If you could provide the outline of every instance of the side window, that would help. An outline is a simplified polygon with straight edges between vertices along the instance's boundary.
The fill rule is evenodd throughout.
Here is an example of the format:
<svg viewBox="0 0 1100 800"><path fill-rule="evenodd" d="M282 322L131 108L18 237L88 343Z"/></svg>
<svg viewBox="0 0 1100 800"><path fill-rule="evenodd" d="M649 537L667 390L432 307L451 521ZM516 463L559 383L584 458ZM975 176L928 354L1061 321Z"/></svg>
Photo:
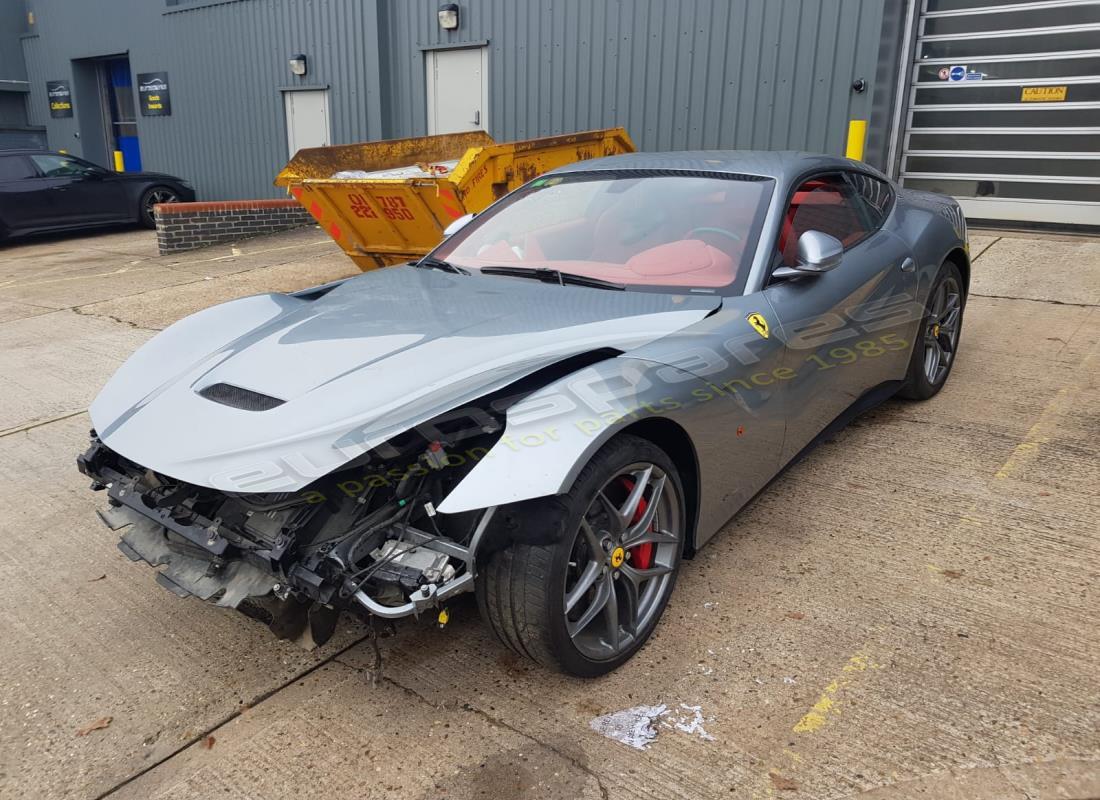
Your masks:
<svg viewBox="0 0 1100 800"><path fill-rule="evenodd" d="M21 156L0 156L0 181L9 181L20 180L37 177L35 170L27 160Z"/></svg>
<svg viewBox="0 0 1100 800"><path fill-rule="evenodd" d="M91 169L91 165L64 156L48 154L30 155L31 159L44 177L69 177L86 175Z"/></svg>
<svg viewBox="0 0 1100 800"><path fill-rule="evenodd" d="M796 265L798 239L805 231L814 230L831 235L840 241L846 249L856 244L872 232L863 209L864 203L851 184L838 174L816 176L806 181L794 192L782 227L778 246L784 264L792 266Z"/></svg>
<svg viewBox="0 0 1100 800"><path fill-rule="evenodd" d="M873 228L876 229L883 224L889 212L893 199L893 192L888 183L872 176L863 173L849 172L847 176L863 203Z"/></svg>

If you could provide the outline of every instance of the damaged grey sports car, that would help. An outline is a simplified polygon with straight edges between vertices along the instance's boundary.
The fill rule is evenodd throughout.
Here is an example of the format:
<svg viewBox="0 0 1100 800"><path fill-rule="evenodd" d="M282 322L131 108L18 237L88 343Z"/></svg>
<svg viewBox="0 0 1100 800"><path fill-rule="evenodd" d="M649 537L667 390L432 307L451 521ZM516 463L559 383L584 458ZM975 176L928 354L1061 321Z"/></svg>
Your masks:
<svg viewBox="0 0 1100 800"><path fill-rule="evenodd" d="M627 155L577 163L534 179L471 219L459 219L429 257L296 293L256 295L207 309L161 331L122 365L91 406L92 442L77 464L107 498L102 520L121 533L121 552L156 567L158 581L172 592L239 609L268 623L279 636L312 644L328 639L342 610L377 618L442 617L457 594L475 592L482 615L503 644L541 664L580 676L599 676L626 662L650 637L671 596L680 566L780 472L854 415L890 397L929 399L945 384L958 351L970 269L965 221L951 198L900 189L866 164L800 153L701 152Z"/></svg>

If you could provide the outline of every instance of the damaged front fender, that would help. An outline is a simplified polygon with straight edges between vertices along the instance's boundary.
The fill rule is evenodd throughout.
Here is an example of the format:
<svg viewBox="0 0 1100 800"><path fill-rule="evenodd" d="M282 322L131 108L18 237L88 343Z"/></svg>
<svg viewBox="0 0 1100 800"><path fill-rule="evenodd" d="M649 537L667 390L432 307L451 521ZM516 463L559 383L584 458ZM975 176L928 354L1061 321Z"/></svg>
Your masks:
<svg viewBox="0 0 1100 800"><path fill-rule="evenodd" d="M454 488L439 507L440 513L453 514L567 492L582 468L603 444L626 426L650 418L672 419L691 439L703 434L704 419L693 400L692 389L705 386L703 381L679 369L660 363L622 356L598 362L536 391L508 410L504 433L492 448ZM670 371L676 375L674 383L667 380Z"/></svg>

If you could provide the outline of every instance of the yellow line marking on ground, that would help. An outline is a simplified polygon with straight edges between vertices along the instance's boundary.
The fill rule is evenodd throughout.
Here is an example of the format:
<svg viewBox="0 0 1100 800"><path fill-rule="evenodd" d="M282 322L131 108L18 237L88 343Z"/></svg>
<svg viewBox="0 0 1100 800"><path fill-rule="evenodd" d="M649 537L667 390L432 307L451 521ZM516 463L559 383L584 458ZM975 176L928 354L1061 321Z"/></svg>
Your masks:
<svg viewBox="0 0 1100 800"><path fill-rule="evenodd" d="M1028 431L1023 440L1014 449L1009 457L995 473L995 478L999 480L1006 479L1021 466L1032 459L1044 443L1048 443L1056 425L1056 415L1060 414L1060 407L1065 398L1076 391L1076 387L1062 387L1044 408L1037 421Z"/></svg>
<svg viewBox="0 0 1100 800"><path fill-rule="evenodd" d="M171 262L166 266L175 267L185 267L191 264L196 264L223 261L244 256L255 256L299 248L333 244L331 238L324 238L316 241L302 242L289 245L259 250L249 250L234 246L230 254L217 256L210 258Z"/></svg>
<svg viewBox="0 0 1100 800"><path fill-rule="evenodd" d="M863 653L855 653L842 669L841 675L826 686L823 692L817 701L792 729L796 733L813 733L824 727L829 721L831 717L840 715L838 698L842 690L854 680L858 674L870 669L879 669L880 665L872 663L869 657Z"/></svg>
<svg viewBox="0 0 1100 800"><path fill-rule="evenodd" d="M795 733L814 733L827 724L829 716L839 715L837 695L862 672L872 669L882 669L881 665L874 663L868 655L861 651L848 660L840 672L840 676L829 684L813 706L793 728ZM790 778L806 768L806 759L789 747L783 747L779 753L783 758L773 757L764 763L763 768L753 781L751 796L753 800L769 800L778 796L789 797L789 791L777 792L772 774Z"/></svg>
<svg viewBox="0 0 1100 800"><path fill-rule="evenodd" d="M23 287L34 286L88 278L106 277L123 274L133 271L128 267L123 267L116 270L107 272L83 275L72 276L20 283L18 279L14 279L0 283L0 288L6 288L14 285Z"/></svg>

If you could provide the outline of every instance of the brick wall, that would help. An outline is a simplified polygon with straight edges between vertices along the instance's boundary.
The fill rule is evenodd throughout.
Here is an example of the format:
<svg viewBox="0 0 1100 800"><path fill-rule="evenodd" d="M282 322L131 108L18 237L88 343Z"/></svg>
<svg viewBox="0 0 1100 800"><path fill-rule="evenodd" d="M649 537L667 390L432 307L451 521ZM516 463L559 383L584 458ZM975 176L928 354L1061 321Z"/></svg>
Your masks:
<svg viewBox="0 0 1100 800"><path fill-rule="evenodd" d="M155 209L159 252L163 255L247 238L315 223L313 219L294 199L281 200L252 200L158 204Z"/></svg>

